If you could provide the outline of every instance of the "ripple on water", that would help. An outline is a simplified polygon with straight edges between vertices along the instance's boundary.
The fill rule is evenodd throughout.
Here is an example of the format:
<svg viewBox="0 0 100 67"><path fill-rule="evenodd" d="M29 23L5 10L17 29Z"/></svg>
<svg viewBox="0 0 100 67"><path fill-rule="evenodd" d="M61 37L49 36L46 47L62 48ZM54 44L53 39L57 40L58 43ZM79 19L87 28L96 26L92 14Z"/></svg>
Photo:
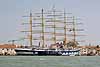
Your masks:
<svg viewBox="0 0 100 67"><path fill-rule="evenodd" d="M100 62L99 64L100 60L99 61L100 57L98 56L99 57L94 56L90 57L86 56L77 56L73 57L65 56L0 56L0 67L100 67Z"/></svg>

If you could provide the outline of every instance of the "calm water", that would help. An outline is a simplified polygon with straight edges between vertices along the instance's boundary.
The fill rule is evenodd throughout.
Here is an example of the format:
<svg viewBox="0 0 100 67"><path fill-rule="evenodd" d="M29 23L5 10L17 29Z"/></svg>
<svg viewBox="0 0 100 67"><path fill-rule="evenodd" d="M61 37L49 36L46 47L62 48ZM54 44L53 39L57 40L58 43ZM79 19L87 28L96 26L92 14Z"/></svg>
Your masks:
<svg viewBox="0 0 100 67"><path fill-rule="evenodd" d="M100 67L100 57L99 56L85 57L87 56L79 57L81 56L75 57L77 56L73 57L75 56L72 57L64 56L0 56L0 67Z"/></svg>

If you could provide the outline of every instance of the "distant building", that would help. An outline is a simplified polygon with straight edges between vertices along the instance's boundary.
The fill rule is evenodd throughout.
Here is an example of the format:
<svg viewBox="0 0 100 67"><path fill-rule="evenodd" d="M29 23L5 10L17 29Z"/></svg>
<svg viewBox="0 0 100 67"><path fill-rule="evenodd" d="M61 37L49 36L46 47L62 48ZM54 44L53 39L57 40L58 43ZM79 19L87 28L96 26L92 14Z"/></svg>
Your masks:
<svg viewBox="0 0 100 67"><path fill-rule="evenodd" d="M2 48L6 48L8 49L11 48L9 49L19 48L21 46L9 44L2 44L1 43L0 48L4 49Z"/></svg>
<svg viewBox="0 0 100 67"><path fill-rule="evenodd" d="M100 55L100 47L97 48L96 46L92 46L88 45L90 46L78 46L78 47L80 50L80 55L86 55L93 56L97 54Z"/></svg>

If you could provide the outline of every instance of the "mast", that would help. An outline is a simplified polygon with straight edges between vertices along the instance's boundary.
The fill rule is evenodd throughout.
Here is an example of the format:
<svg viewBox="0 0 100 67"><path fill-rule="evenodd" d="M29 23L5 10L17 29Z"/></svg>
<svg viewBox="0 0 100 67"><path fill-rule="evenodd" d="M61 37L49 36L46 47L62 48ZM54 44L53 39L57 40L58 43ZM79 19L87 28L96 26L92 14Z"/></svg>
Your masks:
<svg viewBox="0 0 100 67"><path fill-rule="evenodd" d="M53 17L54 23L54 42L56 45L56 30L55 19L55 8L54 6L53 11L54 19Z"/></svg>
<svg viewBox="0 0 100 67"><path fill-rule="evenodd" d="M75 21L75 16L72 17L73 25L72 23L73 27L73 39L74 43L73 47L75 48L77 46L76 41L76 28L75 24L76 26Z"/></svg>
<svg viewBox="0 0 100 67"><path fill-rule="evenodd" d="M75 44L76 40L76 32L75 21L75 17L73 15L73 34L74 38L73 39Z"/></svg>
<svg viewBox="0 0 100 67"><path fill-rule="evenodd" d="M20 32L27 32L28 33L28 37L24 37L24 39L28 39L29 40L29 44L31 48L32 46L32 42L33 38L32 33L33 33L32 26L32 18L33 20L32 16L33 17L31 12L30 10L30 15L28 16L22 16L25 17L29 17L29 22L27 23L22 23L22 25L29 25L29 29L28 30L24 30Z"/></svg>
<svg viewBox="0 0 100 67"><path fill-rule="evenodd" d="M66 45L67 41L66 43L67 39L66 36L67 38L66 31L66 17L65 8L64 10L64 45Z"/></svg>
<svg viewBox="0 0 100 67"><path fill-rule="evenodd" d="M29 37L30 41L30 47L32 47L32 31L33 33L32 28L32 13L30 11L30 36L29 34L30 38Z"/></svg>
<svg viewBox="0 0 100 67"><path fill-rule="evenodd" d="M43 12L43 8L42 10L42 42L43 40L42 48L46 47L45 46L44 39L44 23Z"/></svg>
<svg viewBox="0 0 100 67"><path fill-rule="evenodd" d="M63 12L62 14L62 11L55 10L53 6L53 10L51 11L52 13L50 16L49 14L48 17L49 18L49 15L50 17L52 19L48 19L48 21L45 22L49 22L54 24L52 25L47 25L50 26L46 28L52 28L53 30L53 41L55 45L56 43L57 42L62 41L66 41L66 29L65 31L66 27L66 25L65 27L66 23L66 18L64 14L66 13ZM65 32L60 32L60 31L64 31ZM61 37L61 38L57 38L60 37ZM64 19L64 17L65 17L65 18ZM65 28L65 29L64 30L64 28ZM64 35L64 33L65 33L65 34ZM64 38L62 38L62 37L63 37ZM64 24L64 23L65 23L65 24Z"/></svg>

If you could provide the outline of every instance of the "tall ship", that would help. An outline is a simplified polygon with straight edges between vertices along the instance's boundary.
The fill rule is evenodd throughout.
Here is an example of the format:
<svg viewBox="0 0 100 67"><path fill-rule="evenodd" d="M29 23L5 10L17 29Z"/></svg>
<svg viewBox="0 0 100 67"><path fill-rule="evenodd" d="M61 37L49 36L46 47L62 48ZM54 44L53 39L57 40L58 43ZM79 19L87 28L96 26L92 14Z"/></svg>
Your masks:
<svg viewBox="0 0 100 67"><path fill-rule="evenodd" d="M20 31L25 33L29 34L27 35L22 39L26 39L29 40L30 45L26 47L22 48L16 48L15 50L18 56L19 55L25 55L23 54L28 55L72 55L70 54L75 55L79 55L79 52L80 50L76 48L79 43L78 42L76 39L76 36L83 36L81 35L77 35L77 31L83 31L83 29L76 29L76 25L83 24L81 23L76 23L77 18L74 16L72 16L72 13L66 13L65 9L63 10L57 10L54 8L51 10L47 10L47 11L43 9L41 9L41 11L37 13L36 11L36 13L30 12L30 15L28 16L22 16L24 17L28 17L29 19L29 23L22 23L23 26L28 25L29 27L29 29L27 30Z"/></svg>

